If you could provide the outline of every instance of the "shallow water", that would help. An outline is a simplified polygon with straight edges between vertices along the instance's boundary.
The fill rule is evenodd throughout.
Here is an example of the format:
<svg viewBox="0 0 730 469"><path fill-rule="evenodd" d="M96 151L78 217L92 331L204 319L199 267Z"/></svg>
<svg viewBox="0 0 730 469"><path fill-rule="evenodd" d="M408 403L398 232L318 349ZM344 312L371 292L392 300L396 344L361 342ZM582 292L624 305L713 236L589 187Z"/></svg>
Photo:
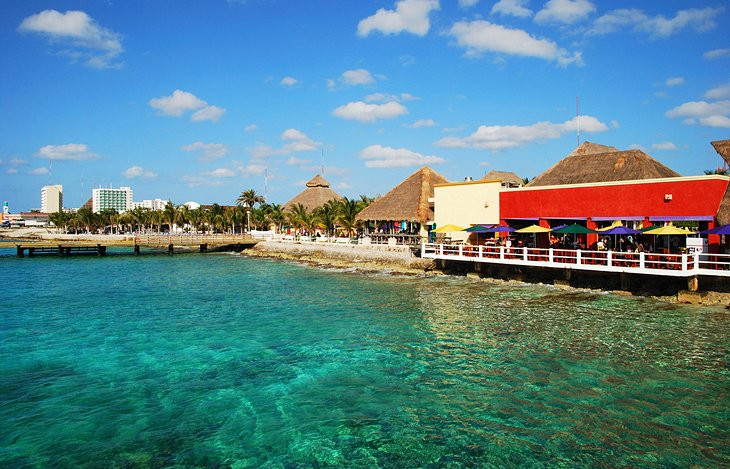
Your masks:
<svg viewBox="0 0 730 469"><path fill-rule="evenodd" d="M0 283L3 287L0 329L0 466L7 467L190 467L417 467L513 465L730 466L730 315L719 310L673 306L647 300L586 292L568 292L541 286L492 285L459 278L414 278L339 272L230 255L173 255L17 259L9 255L0 259Z"/></svg>

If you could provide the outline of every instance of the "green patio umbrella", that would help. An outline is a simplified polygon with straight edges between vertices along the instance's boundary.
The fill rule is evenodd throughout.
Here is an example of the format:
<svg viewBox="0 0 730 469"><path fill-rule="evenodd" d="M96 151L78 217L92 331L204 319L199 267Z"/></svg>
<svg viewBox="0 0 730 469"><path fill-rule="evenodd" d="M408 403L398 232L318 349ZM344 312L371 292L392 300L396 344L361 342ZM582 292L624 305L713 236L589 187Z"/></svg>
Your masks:
<svg viewBox="0 0 730 469"><path fill-rule="evenodd" d="M598 232L588 228L575 223L558 229L553 230L553 233L564 234L593 234Z"/></svg>

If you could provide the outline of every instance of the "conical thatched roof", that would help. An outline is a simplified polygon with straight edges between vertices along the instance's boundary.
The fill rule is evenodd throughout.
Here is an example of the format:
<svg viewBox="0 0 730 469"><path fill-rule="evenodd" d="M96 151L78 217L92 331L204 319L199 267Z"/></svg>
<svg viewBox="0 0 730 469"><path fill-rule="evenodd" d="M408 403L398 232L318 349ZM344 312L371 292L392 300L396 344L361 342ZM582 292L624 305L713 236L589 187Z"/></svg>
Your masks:
<svg viewBox="0 0 730 469"><path fill-rule="evenodd" d="M427 199L434 196L434 184L448 183L448 180L429 167L425 166L415 172L394 188L361 211L357 216L358 220L406 221L417 222L424 224L428 221L433 219L433 212Z"/></svg>
<svg viewBox="0 0 730 469"><path fill-rule="evenodd" d="M586 141L581 144L567 156L571 156L585 154L591 154L604 153L615 152L619 151L617 148L610 146L593 143L593 142Z"/></svg>
<svg viewBox="0 0 730 469"><path fill-rule="evenodd" d="M519 187L525 184L522 178L519 177L516 173L512 172L500 171L492 170L487 173L483 179L486 180L501 180L504 185L513 186Z"/></svg>
<svg viewBox="0 0 730 469"><path fill-rule="evenodd" d="M726 162L730 165L730 140L720 140L711 142L717 153L721 155Z"/></svg>
<svg viewBox="0 0 730 469"><path fill-rule="evenodd" d="M294 205L301 203L309 212L322 206L330 200L339 200L343 198L330 188L330 184L321 176L318 174L306 183L306 189L284 204L283 209L289 211Z"/></svg>
<svg viewBox="0 0 730 469"><path fill-rule="evenodd" d="M614 151L589 153L604 148L614 148L585 142L573 152L527 184L529 187L554 185L648 179L680 176L680 174L672 170L640 150Z"/></svg>
<svg viewBox="0 0 730 469"><path fill-rule="evenodd" d="M730 184L725 193L720 205L717 217L717 220L720 225L730 224ZM711 143L715 149L730 166L730 140L713 141Z"/></svg>

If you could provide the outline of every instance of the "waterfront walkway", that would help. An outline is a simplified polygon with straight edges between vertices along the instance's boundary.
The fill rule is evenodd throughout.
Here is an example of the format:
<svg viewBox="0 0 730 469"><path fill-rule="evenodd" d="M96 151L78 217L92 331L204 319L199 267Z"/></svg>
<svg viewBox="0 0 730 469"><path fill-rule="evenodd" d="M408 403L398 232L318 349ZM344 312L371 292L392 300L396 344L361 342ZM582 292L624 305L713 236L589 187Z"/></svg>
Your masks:
<svg viewBox="0 0 730 469"><path fill-rule="evenodd" d="M730 277L730 254L681 254L631 253L608 251L588 251L582 250L530 248L523 247L511 248L491 246L450 245L444 244L424 243L421 247L421 257L429 259L548 268L568 269L603 272L630 273L677 277L692 277L702 275Z"/></svg>

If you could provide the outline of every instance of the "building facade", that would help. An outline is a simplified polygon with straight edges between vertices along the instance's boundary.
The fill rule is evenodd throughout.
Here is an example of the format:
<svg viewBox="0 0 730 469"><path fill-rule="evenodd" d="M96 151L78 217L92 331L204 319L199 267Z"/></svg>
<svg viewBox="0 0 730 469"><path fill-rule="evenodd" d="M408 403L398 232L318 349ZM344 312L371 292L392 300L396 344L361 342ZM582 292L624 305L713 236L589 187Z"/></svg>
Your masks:
<svg viewBox="0 0 730 469"><path fill-rule="evenodd" d="M41 207L40 211L43 213L55 213L63 210L63 196L62 194L63 190L62 185L51 185L42 187L41 192Z"/></svg>
<svg viewBox="0 0 730 469"><path fill-rule="evenodd" d="M145 208L156 211L160 210L164 210L165 206L170 201L157 198L159 199L144 200L140 202L132 202L132 209L140 207Z"/></svg>
<svg viewBox="0 0 730 469"><path fill-rule="evenodd" d="M92 190L92 212L97 213L106 209L115 209L120 213L133 209L132 190L130 187L121 187L116 189L112 188L97 188Z"/></svg>
<svg viewBox="0 0 730 469"><path fill-rule="evenodd" d="M480 224L498 224L500 217L499 195L502 188L501 179L490 180L470 181L439 184L434 185L434 195L433 199L435 208L448 207L448 209L434 211L434 221L437 227L452 224L467 228L471 225ZM469 236L469 232L451 232L451 240L465 241Z"/></svg>

